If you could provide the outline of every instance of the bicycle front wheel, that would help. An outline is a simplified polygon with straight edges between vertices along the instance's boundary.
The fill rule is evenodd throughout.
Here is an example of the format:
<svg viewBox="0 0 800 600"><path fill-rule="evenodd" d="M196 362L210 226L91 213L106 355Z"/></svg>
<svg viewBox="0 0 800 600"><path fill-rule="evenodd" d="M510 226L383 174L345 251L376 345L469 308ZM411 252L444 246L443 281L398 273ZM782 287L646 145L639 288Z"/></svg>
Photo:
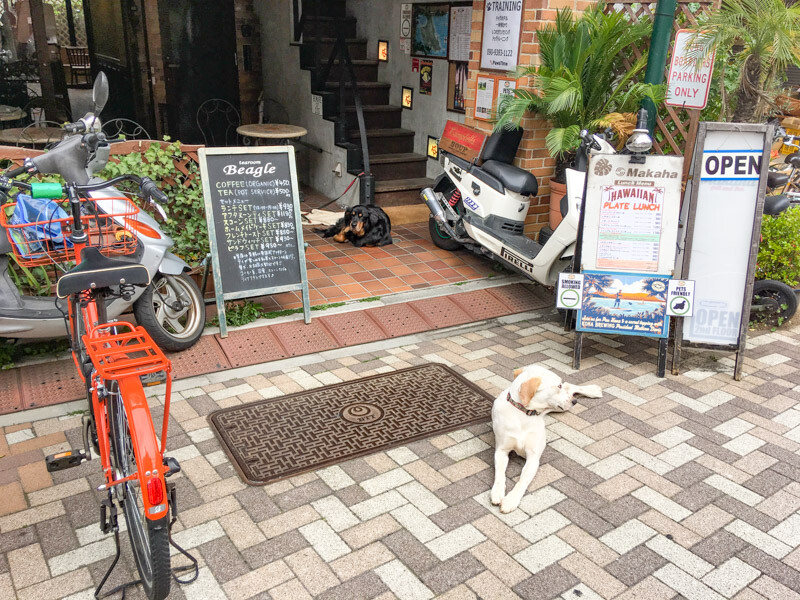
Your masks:
<svg viewBox="0 0 800 600"><path fill-rule="evenodd" d="M138 479L115 486L116 496L124 511L133 554L144 591L148 600L163 600L169 594L171 577L168 530L169 515L155 521L146 518ZM109 421L112 446L111 459L117 478L127 477L138 471L128 421L117 382L109 382Z"/></svg>

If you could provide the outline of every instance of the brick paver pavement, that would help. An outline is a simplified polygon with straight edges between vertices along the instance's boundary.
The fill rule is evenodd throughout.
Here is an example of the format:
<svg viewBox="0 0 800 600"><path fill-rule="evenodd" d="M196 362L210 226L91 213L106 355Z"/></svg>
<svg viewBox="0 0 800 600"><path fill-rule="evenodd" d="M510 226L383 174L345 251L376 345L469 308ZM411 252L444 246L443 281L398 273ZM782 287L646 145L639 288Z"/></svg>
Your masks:
<svg viewBox="0 0 800 600"><path fill-rule="evenodd" d="M679 377L655 378L655 344L635 338L588 337L580 373L568 368L571 345L553 316L528 313L382 344L226 372L179 382L173 403L170 447L185 471L176 479L181 510L174 538L201 560L198 582L175 588L170 598L332 598L526 598L746 600L800 598L800 370L800 326L754 337L741 383L731 380L732 363L727 357L687 356L688 372ZM584 400L571 411L548 418L549 442L539 471L519 510L504 516L487 501L493 474L491 427L486 423L262 487L247 487L239 479L211 431L205 416L214 409L427 362L443 361L494 394L507 385L513 367L537 362L569 375L570 381L599 383L605 391L602 400ZM81 442L78 415L4 427L0 447L0 599L88 598L112 557L114 541L97 527L100 475L97 461L50 475L40 465L44 455ZM130 579L135 570L125 536L122 560L111 585ZM516 480L523 462L513 457L507 475Z"/></svg>

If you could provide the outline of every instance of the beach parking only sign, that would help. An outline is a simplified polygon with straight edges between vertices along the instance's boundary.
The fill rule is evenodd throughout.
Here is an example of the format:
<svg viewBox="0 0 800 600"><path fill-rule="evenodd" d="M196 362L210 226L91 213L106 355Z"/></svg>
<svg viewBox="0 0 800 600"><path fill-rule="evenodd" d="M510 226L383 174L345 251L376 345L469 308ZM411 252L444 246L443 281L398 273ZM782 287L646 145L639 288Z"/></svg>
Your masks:
<svg viewBox="0 0 800 600"><path fill-rule="evenodd" d="M690 40L696 31L684 29L676 33L671 64L667 79L667 93L665 101L667 105L683 107L689 109L702 109L706 106L711 83L715 54L713 52L702 60L702 64L698 65L698 55L701 50L697 44L690 44Z"/></svg>

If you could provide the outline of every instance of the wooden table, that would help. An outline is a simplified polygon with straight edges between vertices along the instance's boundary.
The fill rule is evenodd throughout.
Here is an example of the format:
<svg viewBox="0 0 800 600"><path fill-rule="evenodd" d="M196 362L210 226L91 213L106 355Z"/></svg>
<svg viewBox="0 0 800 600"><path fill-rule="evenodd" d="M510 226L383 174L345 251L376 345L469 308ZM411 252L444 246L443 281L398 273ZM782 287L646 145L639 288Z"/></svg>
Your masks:
<svg viewBox="0 0 800 600"><path fill-rule="evenodd" d="M302 137L307 135L307 130L299 126L284 124L250 124L242 125L237 128L237 133L246 137L277 140L280 144L289 142L288 140Z"/></svg>
<svg viewBox="0 0 800 600"><path fill-rule="evenodd" d="M25 117L25 112L21 108L15 107L10 107L15 110L9 111L0 111L0 122L10 121L14 121L19 120Z"/></svg>
<svg viewBox="0 0 800 600"><path fill-rule="evenodd" d="M64 130L56 127L38 127L35 126L26 128L12 128L0 130L0 143L15 145L17 144L31 147L42 146L55 142L60 141L64 135Z"/></svg>

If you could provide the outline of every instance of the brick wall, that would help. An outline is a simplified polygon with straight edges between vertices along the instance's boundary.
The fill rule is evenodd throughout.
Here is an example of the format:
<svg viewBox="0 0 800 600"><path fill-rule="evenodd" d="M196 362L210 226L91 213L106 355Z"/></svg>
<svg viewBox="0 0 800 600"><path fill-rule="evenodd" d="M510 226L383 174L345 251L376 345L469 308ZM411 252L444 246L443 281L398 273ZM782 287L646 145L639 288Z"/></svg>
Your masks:
<svg viewBox="0 0 800 600"><path fill-rule="evenodd" d="M532 237L548 222L550 179L554 172L555 160L550 157L545 145L545 138L550 128L547 121L538 117L528 116L521 123L525 131L515 163L520 167L530 171L536 176L539 182L539 195L532 201L525 227L525 233ZM538 47L534 33L548 23L554 21L557 8L568 7L577 11L585 9L592 3L581 0L525 0L523 18L519 61L521 65L538 64ZM474 0L472 18L471 59L469 67L470 77L466 98L467 108L466 124L488 133L491 129L491 123L474 119L476 82L479 71L484 5L484 0ZM520 83L520 87L526 87L531 83L523 79Z"/></svg>

